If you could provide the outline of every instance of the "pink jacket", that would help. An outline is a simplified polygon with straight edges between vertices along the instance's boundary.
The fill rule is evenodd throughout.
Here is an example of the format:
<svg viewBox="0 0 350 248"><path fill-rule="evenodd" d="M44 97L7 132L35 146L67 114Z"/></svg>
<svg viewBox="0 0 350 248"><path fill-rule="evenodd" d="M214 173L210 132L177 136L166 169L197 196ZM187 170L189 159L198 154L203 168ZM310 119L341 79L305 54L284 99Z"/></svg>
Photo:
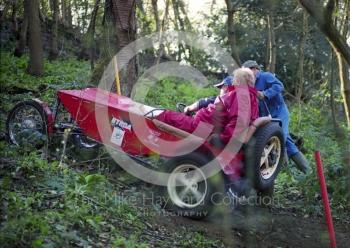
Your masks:
<svg viewBox="0 0 350 248"><path fill-rule="evenodd" d="M199 110L194 118L195 126L197 126L200 121L212 124L214 127L213 133L220 133L221 140L226 144L233 135L237 136L259 116L258 109L257 91L254 87L246 86L237 86L234 90L229 92L222 96L218 96L213 104L211 104L206 108Z"/></svg>
<svg viewBox="0 0 350 248"><path fill-rule="evenodd" d="M198 111L194 118L181 113L168 110L165 111L157 117L157 119L178 128L191 133L197 128L200 122L208 123L213 125L212 133L219 133L222 142L226 144L234 134L235 137L244 131L258 116L258 109L257 92L255 88L248 86L239 86L222 96L218 96L213 104L209 104L209 106Z"/></svg>

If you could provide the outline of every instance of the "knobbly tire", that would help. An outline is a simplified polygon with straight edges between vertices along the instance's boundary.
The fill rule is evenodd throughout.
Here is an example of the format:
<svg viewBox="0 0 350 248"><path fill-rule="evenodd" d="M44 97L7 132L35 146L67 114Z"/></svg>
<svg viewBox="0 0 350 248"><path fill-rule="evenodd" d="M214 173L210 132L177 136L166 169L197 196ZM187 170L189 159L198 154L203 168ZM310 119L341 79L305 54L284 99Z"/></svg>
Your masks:
<svg viewBox="0 0 350 248"><path fill-rule="evenodd" d="M258 192L267 193L273 189L274 181L278 174L281 168L285 151L285 145L282 128L275 122L271 122L259 128L245 147L245 165L247 178L250 179L253 186Z"/></svg>
<svg viewBox="0 0 350 248"><path fill-rule="evenodd" d="M207 217L211 212L215 202L219 202L220 192L223 192L223 181L222 174L218 173L210 178L206 179L201 167L212 161L203 154L196 153L192 153L187 155L171 158L163 164L163 172L166 172L170 174L166 187L162 187L163 195L166 198L164 207L174 212L179 216L188 217L194 219L201 219Z"/></svg>
<svg viewBox="0 0 350 248"><path fill-rule="evenodd" d="M31 100L20 102L14 106L12 110L9 113L6 122L6 130L8 141L12 144L23 147L24 146L31 149L35 148L38 149L42 148L47 140L47 133L48 135L47 124L48 122L47 117L43 108L40 104L35 101Z"/></svg>

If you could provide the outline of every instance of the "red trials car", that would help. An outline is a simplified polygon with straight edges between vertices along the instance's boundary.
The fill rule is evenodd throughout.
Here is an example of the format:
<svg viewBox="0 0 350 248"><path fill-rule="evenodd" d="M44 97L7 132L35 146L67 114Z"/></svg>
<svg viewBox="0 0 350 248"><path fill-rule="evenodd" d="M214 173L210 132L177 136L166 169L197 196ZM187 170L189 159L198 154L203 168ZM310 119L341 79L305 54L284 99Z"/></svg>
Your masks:
<svg viewBox="0 0 350 248"><path fill-rule="evenodd" d="M57 104L53 111L44 103L39 100L24 101L17 104L9 113L6 124L8 137L11 143L19 146L26 143L38 148L43 144L43 140L51 141L52 136L69 132L73 142L79 149L96 149L99 145L103 144L114 151L123 153L141 165L135 171L142 170L141 167L152 168L156 167L149 164L149 157L155 154L159 155L162 162L157 171L169 173L162 180L158 180L159 174L155 177L147 178L146 173L142 179L158 184L164 185L165 193L169 200L172 209L179 214L195 218L201 218L207 215L213 203L213 197L221 189L218 185L243 177L248 177L256 190L262 192L271 188L282 164L285 147L283 142L284 138L279 121L266 117L258 118L247 130L239 146L228 146L224 149L216 147L209 143L206 137L197 136L161 122L153 118L164 110L154 108L135 102L129 98L95 88L88 88L81 90L60 90L57 94ZM70 117L62 121L62 107L69 113Z"/></svg>

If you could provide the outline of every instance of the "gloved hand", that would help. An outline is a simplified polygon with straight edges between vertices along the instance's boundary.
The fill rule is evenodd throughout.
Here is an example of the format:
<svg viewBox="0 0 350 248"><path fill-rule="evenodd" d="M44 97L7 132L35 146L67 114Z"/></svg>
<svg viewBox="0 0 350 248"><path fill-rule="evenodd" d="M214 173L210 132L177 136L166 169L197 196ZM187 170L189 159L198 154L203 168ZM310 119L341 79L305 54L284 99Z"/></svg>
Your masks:
<svg viewBox="0 0 350 248"><path fill-rule="evenodd" d="M190 104L190 106L186 106L184 109L184 114L188 115L186 116L191 116L195 113L191 106Z"/></svg>
<svg viewBox="0 0 350 248"><path fill-rule="evenodd" d="M184 109L184 112L186 115L190 113L191 111L189 109L190 106L186 106Z"/></svg>

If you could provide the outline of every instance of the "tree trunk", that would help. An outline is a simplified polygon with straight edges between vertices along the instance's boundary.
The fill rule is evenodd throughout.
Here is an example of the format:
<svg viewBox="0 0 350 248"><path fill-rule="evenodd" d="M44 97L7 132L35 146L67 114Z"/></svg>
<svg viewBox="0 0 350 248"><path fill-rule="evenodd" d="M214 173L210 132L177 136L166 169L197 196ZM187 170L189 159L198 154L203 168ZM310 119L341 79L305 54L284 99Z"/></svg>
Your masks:
<svg viewBox="0 0 350 248"><path fill-rule="evenodd" d="M342 32L343 37L346 37L350 27L350 1L346 1L345 8L344 6L345 14L346 15L343 15L342 29L341 34Z"/></svg>
<svg viewBox="0 0 350 248"><path fill-rule="evenodd" d="M225 0L226 2L227 9L228 15L227 23L228 41L231 49L231 53L232 57L235 61L238 67L242 66L241 65L241 61L239 55L237 46L236 41L236 33L234 23L234 16L235 10L231 0Z"/></svg>
<svg viewBox="0 0 350 248"><path fill-rule="evenodd" d="M82 21L80 20L79 7L77 1L78 0L73 0L74 10L75 15L76 13L76 25L80 30L81 24L80 22ZM107 0L105 1L109 1L111 0Z"/></svg>
<svg viewBox="0 0 350 248"><path fill-rule="evenodd" d="M340 71L341 70L340 74L341 80L340 78L341 85L340 89L345 103L344 104L348 126L349 128L350 126L350 80L349 69L350 63L347 63L342 57L340 62L340 58L338 58L338 63ZM343 21L340 26L341 34L344 39L346 39L348 35L350 23L349 21L350 13L350 1L345 2L344 10Z"/></svg>
<svg viewBox="0 0 350 248"><path fill-rule="evenodd" d="M159 0L152 0L152 9L154 17L156 24L156 32L159 32L160 30L160 21L158 12L158 8L157 1Z"/></svg>
<svg viewBox="0 0 350 248"><path fill-rule="evenodd" d="M49 6L49 8L51 11L52 13L53 11L53 0L49 0L48 2Z"/></svg>
<svg viewBox="0 0 350 248"><path fill-rule="evenodd" d="M27 42L28 21L28 19L29 4L28 0L24 0L23 3L24 8L23 15L23 20L22 22L18 40L16 46L14 53L14 56L19 57L20 57L23 55Z"/></svg>
<svg viewBox="0 0 350 248"><path fill-rule="evenodd" d="M332 51L331 58L331 64L330 81L329 83L330 87L330 99L331 113L333 126L336 131L339 127L336 116L335 102L334 97L334 62L333 53Z"/></svg>
<svg viewBox="0 0 350 248"><path fill-rule="evenodd" d="M96 20L100 3L100 0L96 0L91 16L91 20L87 31L88 46L89 50L90 60L91 70L95 69L94 68L95 50L95 44L96 46L94 39L95 32Z"/></svg>
<svg viewBox="0 0 350 248"><path fill-rule="evenodd" d="M68 0L67 3L66 15L66 19L67 27L71 28L73 24L71 23L73 23L72 20L73 20L72 13L72 7L71 0Z"/></svg>
<svg viewBox="0 0 350 248"><path fill-rule="evenodd" d="M322 6L318 1L314 0L299 0L300 3L316 22L321 31L323 32L329 42L336 53L340 53L346 61L349 66L350 64L350 47L347 45L346 40L341 34L339 30L335 26L332 21L332 14L327 11ZM329 0L329 3L335 1Z"/></svg>
<svg viewBox="0 0 350 248"><path fill-rule="evenodd" d="M118 52L123 48L136 39L136 29L135 0L112 0L112 11L114 19L116 30L116 43ZM119 64L123 63L127 63L127 69L120 71L121 88L124 95L130 96L131 91L133 86L136 81L137 68L136 67L136 59L135 57L128 61L126 61L126 58L119 54L118 59Z"/></svg>
<svg viewBox="0 0 350 248"><path fill-rule="evenodd" d="M192 30L192 26L187 14L183 0L177 0L179 4L180 9L184 17L184 19L185 25L188 30Z"/></svg>
<svg viewBox="0 0 350 248"><path fill-rule="evenodd" d="M340 151L342 159L342 162L346 169L350 176L350 174L350 144L348 140L344 139L344 136L346 136L346 130L340 126L339 125L337 120L335 107L334 92L334 69L333 54L332 52L331 60L331 64L330 83L329 81L330 87L330 101L332 120L336 141L338 144L342 149Z"/></svg>
<svg viewBox="0 0 350 248"><path fill-rule="evenodd" d="M298 106L298 119L297 117L298 128L299 128L301 124L302 106L302 100L301 98L303 93L304 83L304 51L306 43L308 31L308 15L305 10L304 12L303 10L303 21L302 32L299 47L299 52L298 73L298 82L296 86L295 87L295 93L296 99Z"/></svg>
<svg viewBox="0 0 350 248"><path fill-rule="evenodd" d="M51 59L56 59L58 55L58 23L59 15L58 0L53 0L52 7L54 8L52 9L53 15L52 34L51 35L51 47L49 55L50 60Z"/></svg>
<svg viewBox="0 0 350 248"><path fill-rule="evenodd" d="M155 61L156 64L159 64L162 57L166 53L165 51L165 47L163 43L162 45L162 36L163 31L165 28L167 21L169 12L170 0L166 0L166 3L164 15L162 20L159 32L159 36L160 44L158 52L158 55Z"/></svg>
<svg viewBox="0 0 350 248"><path fill-rule="evenodd" d="M42 8L41 7L41 3L39 2L38 10L39 16L40 23L41 22L45 22L46 20L46 16Z"/></svg>
<svg viewBox="0 0 350 248"><path fill-rule="evenodd" d="M66 25L67 8L66 4L66 0L61 0L61 23L64 25Z"/></svg>
<svg viewBox="0 0 350 248"><path fill-rule="evenodd" d="M270 52L269 45L268 45L270 42L270 34L271 33L267 32L266 40L266 44L267 44L265 48L266 53L265 60L265 67L267 68L269 64ZM267 18L266 19L266 29L268 32L269 28Z"/></svg>
<svg viewBox="0 0 350 248"><path fill-rule="evenodd" d="M178 0L172 0L172 3L175 20L174 21L175 25L175 29L178 30L184 31L185 27L183 20L180 17L179 4Z"/></svg>
<svg viewBox="0 0 350 248"><path fill-rule="evenodd" d="M332 19L335 6L335 0L329 0L325 8L317 1L313 0L298 0L301 4L306 10L314 19L322 32L323 32L334 51L337 57L341 87L343 99L346 118L348 127L350 127L350 81L348 72L350 63L350 48L346 42L346 38L342 34L336 27ZM347 30L348 26L343 29ZM344 13L347 15L349 13Z"/></svg>
<svg viewBox="0 0 350 248"><path fill-rule="evenodd" d="M175 20L174 19L175 26L175 30L179 31L185 31L185 24L183 20L182 20L180 16L179 1L177 0L172 0L172 3ZM185 55L186 53L185 48L182 43L178 43L178 47L177 60L180 61L181 61L182 55Z"/></svg>
<svg viewBox="0 0 350 248"><path fill-rule="evenodd" d="M268 57L267 70L273 73L275 73L276 61L276 47L275 28L274 16L275 14L275 2L270 0L271 1L267 1L267 18L268 38Z"/></svg>
<svg viewBox="0 0 350 248"><path fill-rule="evenodd" d="M94 65L94 69L92 73L91 80L89 80L93 83L101 81L101 79L108 64L113 57L117 53L116 36L116 31L114 17L112 9L112 0L105 0L104 5L104 12L102 22L103 39L102 43L106 45L101 46L101 54L99 60ZM76 0L73 1L75 9L77 9L77 5ZM109 91L110 89L105 88ZM78 25L79 28L79 22Z"/></svg>
<svg viewBox="0 0 350 248"><path fill-rule="evenodd" d="M211 1L210 10L210 15L213 15L214 10L214 6L217 4L216 1L217 0L213 0Z"/></svg>
<svg viewBox="0 0 350 248"><path fill-rule="evenodd" d="M25 0L29 2L28 16L29 40L29 50L30 52L29 57L29 61L27 70L29 74L39 76L43 74L43 52L41 32L40 22L39 15L39 4L38 0Z"/></svg>
<svg viewBox="0 0 350 248"><path fill-rule="evenodd" d="M299 47L299 54L298 73L298 84L295 89L295 95L297 99L298 104L300 105L301 103L301 98L303 93L304 77L304 51L306 43L308 31L308 15L305 10L304 12L303 10L303 24L301 37Z"/></svg>
<svg viewBox="0 0 350 248"><path fill-rule="evenodd" d="M89 5L88 1L84 1L84 11L82 15L82 31L85 32L86 30L87 22L86 18L87 20L87 15L89 7Z"/></svg>
<svg viewBox="0 0 350 248"><path fill-rule="evenodd" d="M16 1L13 1L12 6L12 11L11 15L12 23L13 30L15 34L18 34L18 28L17 15L16 17L17 13L17 6Z"/></svg>
<svg viewBox="0 0 350 248"><path fill-rule="evenodd" d="M11 6L11 2L9 1L5 1L4 6L5 7L1 10L0 11L0 26L2 26L4 20L5 20L7 13L9 10Z"/></svg>
<svg viewBox="0 0 350 248"><path fill-rule="evenodd" d="M341 92L344 102L344 107L346 119L349 128L350 126L350 85L349 70L349 66L343 57L340 53L336 53L338 64L339 70L340 86Z"/></svg>

